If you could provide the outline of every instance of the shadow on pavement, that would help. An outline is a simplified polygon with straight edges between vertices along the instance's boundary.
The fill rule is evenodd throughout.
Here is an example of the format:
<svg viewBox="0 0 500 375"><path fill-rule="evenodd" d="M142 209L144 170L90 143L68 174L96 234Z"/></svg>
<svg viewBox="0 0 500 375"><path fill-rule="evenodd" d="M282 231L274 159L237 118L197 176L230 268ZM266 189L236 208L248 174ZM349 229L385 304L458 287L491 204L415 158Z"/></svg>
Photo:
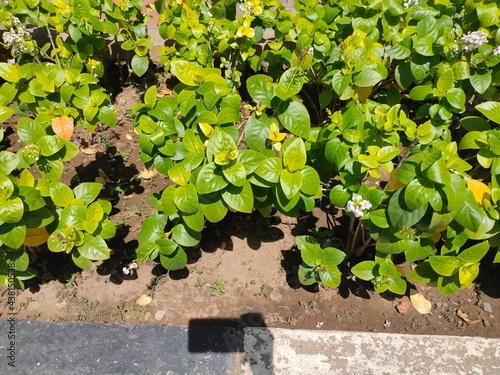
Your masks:
<svg viewBox="0 0 500 375"><path fill-rule="evenodd" d="M188 351L191 353L241 353L241 368L237 370L239 374L268 375L273 374L273 356L274 338L271 332L267 330L258 337L253 336L246 333L246 328L265 328L266 326L263 316L259 313L242 314L239 318L234 318L194 319L190 321L188 328Z"/></svg>

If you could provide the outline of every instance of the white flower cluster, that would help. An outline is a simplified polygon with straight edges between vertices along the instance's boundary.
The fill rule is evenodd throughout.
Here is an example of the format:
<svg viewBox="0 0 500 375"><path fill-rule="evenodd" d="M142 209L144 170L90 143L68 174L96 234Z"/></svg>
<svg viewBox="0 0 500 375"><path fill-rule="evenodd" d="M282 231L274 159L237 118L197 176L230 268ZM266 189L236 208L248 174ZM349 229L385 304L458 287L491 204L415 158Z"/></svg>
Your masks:
<svg viewBox="0 0 500 375"><path fill-rule="evenodd" d="M137 269L138 268L138 264L135 262L134 262L129 265L130 266L124 267L123 268L123 272L125 275L129 275L131 272L132 271Z"/></svg>
<svg viewBox="0 0 500 375"><path fill-rule="evenodd" d="M355 193L354 195L353 193L352 199L348 201L346 207L347 211L348 211L353 213L355 217L359 217L363 216L365 210L369 210L372 206L372 204L368 201L362 199L364 198L360 195Z"/></svg>
<svg viewBox="0 0 500 375"><path fill-rule="evenodd" d="M414 5L420 4L421 0L408 0L403 3L403 6L408 9L410 7Z"/></svg>
<svg viewBox="0 0 500 375"><path fill-rule="evenodd" d="M27 40L31 39L30 33L26 30L24 25L20 21L17 17L12 17L12 28L8 31L3 32L3 42L7 45L11 47L13 51L16 56L28 52L28 50L25 44Z"/></svg>
<svg viewBox="0 0 500 375"><path fill-rule="evenodd" d="M465 42L465 45L463 46L463 50L467 52L472 51L476 49L480 46L486 43L487 43L488 38L488 34L483 31L472 31L474 32L469 32L468 34L461 37L461 40Z"/></svg>
<svg viewBox="0 0 500 375"><path fill-rule="evenodd" d="M499 55L500 55L500 45L498 46L493 50L493 54L494 56Z"/></svg>

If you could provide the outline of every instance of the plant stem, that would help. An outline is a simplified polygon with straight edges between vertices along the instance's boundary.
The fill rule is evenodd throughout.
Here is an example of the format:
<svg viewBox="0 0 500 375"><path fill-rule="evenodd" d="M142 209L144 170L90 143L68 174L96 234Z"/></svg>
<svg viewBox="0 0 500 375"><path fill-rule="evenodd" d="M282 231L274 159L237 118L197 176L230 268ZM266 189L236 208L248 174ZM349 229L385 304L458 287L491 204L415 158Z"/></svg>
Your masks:
<svg viewBox="0 0 500 375"><path fill-rule="evenodd" d="M348 238L346 244L345 250L348 252L348 248L349 250L351 248L351 244L353 240L354 218L355 219L354 217L351 217L350 220L348 232Z"/></svg>
<svg viewBox="0 0 500 375"><path fill-rule="evenodd" d="M372 244L372 239L373 238L369 237L364 242L357 250L355 254L355 257L359 258L362 255L366 248Z"/></svg>
<svg viewBox="0 0 500 375"><path fill-rule="evenodd" d="M358 237L359 230L361 226L361 222L362 221L358 220L358 224L355 231L352 242L351 241L349 252L351 254L353 253L355 244L356 244Z"/></svg>
<svg viewBox="0 0 500 375"><path fill-rule="evenodd" d="M54 52L57 63L60 67L62 67L60 62L54 41L52 36L51 31L48 25L46 26L47 30L48 36Z"/></svg>

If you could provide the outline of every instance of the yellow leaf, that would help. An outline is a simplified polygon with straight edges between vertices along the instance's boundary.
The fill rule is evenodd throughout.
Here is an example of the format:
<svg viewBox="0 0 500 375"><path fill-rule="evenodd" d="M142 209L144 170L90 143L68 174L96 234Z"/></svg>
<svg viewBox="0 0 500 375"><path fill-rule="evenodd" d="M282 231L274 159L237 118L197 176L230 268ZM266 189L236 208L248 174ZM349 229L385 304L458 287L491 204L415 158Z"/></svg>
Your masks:
<svg viewBox="0 0 500 375"><path fill-rule="evenodd" d="M432 308L432 305L430 301L429 301L421 294L414 289L410 289L410 299L414 308L421 314L426 314L430 312Z"/></svg>
<svg viewBox="0 0 500 375"><path fill-rule="evenodd" d="M356 86L355 89L356 94L358 95L358 99L361 103L365 103L370 94L371 94L373 86L366 87L362 87Z"/></svg>
<svg viewBox="0 0 500 375"><path fill-rule="evenodd" d="M35 181L34 177L31 172L27 169L24 169L21 173L19 177L19 182L20 186L25 186L34 187Z"/></svg>
<svg viewBox="0 0 500 375"><path fill-rule="evenodd" d="M213 130L213 128L210 124L206 123L199 123L200 128L204 135L208 137L212 134Z"/></svg>
<svg viewBox="0 0 500 375"><path fill-rule="evenodd" d="M136 301L136 305L137 304L141 306L144 306L150 304L152 302L152 298L149 296L144 294L139 297L140 298Z"/></svg>
<svg viewBox="0 0 500 375"><path fill-rule="evenodd" d="M391 171L389 179L385 188L385 191L390 192L398 190L404 187L405 185L398 180L396 176L397 172L399 168L400 167L396 168Z"/></svg>
<svg viewBox="0 0 500 375"><path fill-rule="evenodd" d="M27 228L26 231L26 237L24 241L23 245L32 247L39 246L47 242L49 235L45 227L41 227L43 228Z"/></svg>
<svg viewBox="0 0 500 375"><path fill-rule="evenodd" d="M273 142L279 142L283 141L286 136L286 133L281 133L279 132L279 128L276 123L272 123L270 127L271 134L267 137Z"/></svg>
<svg viewBox="0 0 500 375"><path fill-rule="evenodd" d="M98 170L99 176L95 178L95 182L100 183L104 185L107 183L111 182L110 178L107 175L100 167Z"/></svg>
<svg viewBox="0 0 500 375"><path fill-rule="evenodd" d="M491 194L490 195L490 190L487 185L480 181L474 179L469 179L467 182L468 189L471 190L473 194L475 199L480 206L483 206L484 200L490 200Z"/></svg>
<svg viewBox="0 0 500 375"><path fill-rule="evenodd" d="M157 173L156 169L149 170L145 168L144 168L142 172L140 172L140 176L141 178L146 180L151 179L157 175Z"/></svg>
<svg viewBox="0 0 500 375"><path fill-rule="evenodd" d="M93 147L89 147L87 148L80 148L80 151L85 154L88 155L92 155L97 153L97 150Z"/></svg>
<svg viewBox="0 0 500 375"><path fill-rule="evenodd" d="M71 137L73 133L74 128L74 124L73 119L67 116L62 116L58 117L55 117L52 121L52 128L56 134L60 137L65 140L69 140Z"/></svg>

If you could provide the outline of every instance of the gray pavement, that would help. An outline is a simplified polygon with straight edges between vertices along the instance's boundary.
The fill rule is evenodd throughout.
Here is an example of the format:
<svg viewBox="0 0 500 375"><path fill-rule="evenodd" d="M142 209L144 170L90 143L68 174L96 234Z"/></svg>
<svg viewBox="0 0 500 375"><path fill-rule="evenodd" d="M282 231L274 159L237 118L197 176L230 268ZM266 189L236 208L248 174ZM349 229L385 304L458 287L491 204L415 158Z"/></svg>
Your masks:
<svg viewBox="0 0 500 375"><path fill-rule="evenodd" d="M500 339L490 339L471 337L412 335L381 333L295 330L260 327L239 327L236 323L225 326L200 325L202 321L187 327L143 324L114 324L71 322L16 321L14 345L7 337L10 327L8 320L0 319L0 374L44 374L51 375L94 374L151 374L166 375L189 374L211 375L228 374L256 375L279 374L351 374L362 375L375 374L442 375L473 374L500 375ZM15 355L15 368L9 365L9 355Z"/></svg>

